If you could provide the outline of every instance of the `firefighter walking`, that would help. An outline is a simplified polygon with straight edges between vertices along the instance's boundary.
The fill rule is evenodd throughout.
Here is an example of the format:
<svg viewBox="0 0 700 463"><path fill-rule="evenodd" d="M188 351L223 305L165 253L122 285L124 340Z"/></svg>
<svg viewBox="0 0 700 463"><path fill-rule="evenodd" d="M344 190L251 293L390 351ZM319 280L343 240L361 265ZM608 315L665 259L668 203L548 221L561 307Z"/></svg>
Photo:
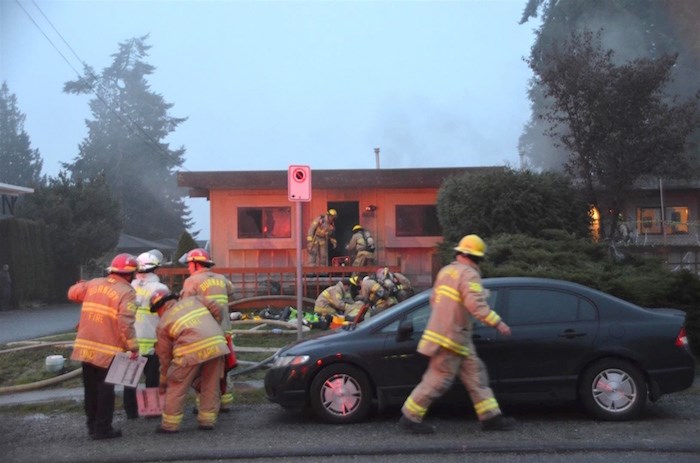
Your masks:
<svg viewBox="0 0 700 463"><path fill-rule="evenodd" d="M134 326L136 307L134 290L130 284L137 269L137 262L135 257L129 254L116 255L107 269L108 276L86 281L81 281L71 286L68 291L68 300L82 303L80 319L71 359L82 363L82 377L84 389L84 405L89 436L96 440L120 437L123 432L112 427L115 399L114 385L105 382L109 367L115 355L120 352L131 351L133 360L137 357L139 349Z"/></svg>
<svg viewBox="0 0 700 463"><path fill-rule="evenodd" d="M335 249L337 246L337 241L335 237L335 220L338 212L334 209L328 209L327 213L321 215L312 221L307 234L307 250L309 254L309 265L314 266L325 266L329 265L328 255L329 243Z"/></svg>
<svg viewBox="0 0 700 463"><path fill-rule="evenodd" d="M481 282L479 264L485 253L486 245L478 235L467 235L461 239L455 250L455 260L441 269L436 278L431 297L431 315L417 348L418 352L431 358L421 381L413 390L403 405L399 427L411 433L427 434L435 431L434 427L422 421L431 404L449 390L457 375L467 390L483 430L508 430L514 427L514 419L504 417L488 383L488 375L486 367L477 354L472 341L472 317L495 329L502 335L511 335L510 327L488 306Z"/></svg>
<svg viewBox="0 0 700 463"><path fill-rule="evenodd" d="M375 249L374 240L368 231L364 227L357 223L352 229L353 234L350 241L346 246L346 248L350 253L351 261L351 265L355 267L362 266L367 266L374 265L375 261Z"/></svg>
<svg viewBox="0 0 700 463"><path fill-rule="evenodd" d="M221 315L218 304L199 296L185 297L178 301L176 295L170 293L166 290L161 289L154 291L150 303L151 311L157 313L160 318L157 328L157 337L156 352L160 360L160 392L165 394L165 403L160 425L155 431L161 433L177 433L184 417L184 407L187 394L194 381L198 381L200 403L198 409L197 418L200 430L212 430L218 417L220 402L220 380L224 373L224 356L228 355L229 348L220 324Z"/></svg>

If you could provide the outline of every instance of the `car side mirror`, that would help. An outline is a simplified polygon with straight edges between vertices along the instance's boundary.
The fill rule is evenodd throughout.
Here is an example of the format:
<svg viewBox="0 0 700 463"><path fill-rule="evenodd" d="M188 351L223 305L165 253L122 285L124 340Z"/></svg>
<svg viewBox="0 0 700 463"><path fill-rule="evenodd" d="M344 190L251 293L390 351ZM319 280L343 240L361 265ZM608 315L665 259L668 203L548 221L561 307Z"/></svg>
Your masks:
<svg viewBox="0 0 700 463"><path fill-rule="evenodd" d="M411 319L407 319L400 322L399 325L396 338L397 342L404 341L410 339L414 331L413 323Z"/></svg>

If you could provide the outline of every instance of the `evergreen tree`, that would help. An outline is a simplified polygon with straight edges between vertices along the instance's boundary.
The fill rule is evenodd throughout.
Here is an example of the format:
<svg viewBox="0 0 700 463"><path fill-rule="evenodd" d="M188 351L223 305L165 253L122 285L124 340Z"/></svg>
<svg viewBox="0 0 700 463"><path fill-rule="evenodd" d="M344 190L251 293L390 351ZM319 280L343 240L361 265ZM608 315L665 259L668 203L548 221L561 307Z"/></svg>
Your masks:
<svg viewBox="0 0 700 463"><path fill-rule="evenodd" d="M7 85L4 81L0 89L0 182L21 186L32 187L39 184L43 162L37 149L31 149L30 139L24 129L25 115L18 110L16 95L10 93Z"/></svg>
<svg viewBox="0 0 700 463"><path fill-rule="evenodd" d="M56 269L57 284L64 294L70 284L74 283L80 276L80 266L98 258L116 247L122 227L122 219L119 203L115 200L106 183L104 176L100 176L87 180L73 180L63 171L55 178L50 178L45 186L38 187L33 194L25 196L17 209L17 217L45 222L47 228Z"/></svg>
<svg viewBox="0 0 700 463"><path fill-rule="evenodd" d="M165 102L162 96L152 91L146 78L156 69L146 62L150 46L146 44L148 35L119 43L119 51L113 55L113 63L98 75L87 65L79 80L66 82L64 92L76 94L96 94L90 103L93 119L87 121L88 135L79 146L79 154L72 162L63 165L76 179L88 179L104 174L111 190L121 205L124 217L124 232L149 239L174 238L191 225L190 213L184 203L185 191L177 187L176 169L183 164L184 148L172 149L164 139L186 119L169 116L168 112L173 105Z"/></svg>
<svg viewBox="0 0 700 463"><path fill-rule="evenodd" d="M585 30L600 31L603 49L614 50L613 64L617 66L640 59L656 60L666 55L677 56L670 78L666 81L662 90L669 95L678 95L682 98L691 98L698 91L697 76L700 71L700 28L696 27L700 20L700 9L696 0L528 0L521 19L521 24L538 15L543 19L528 60L534 70L549 66L546 57L551 48L570 38L571 33L580 33ZM519 147L521 157L530 167L563 170L570 153L566 148L548 135L550 123L539 115L551 102L551 97L545 97L543 83L535 79L528 90L532 106L532 115L521 136ZM696 165L700 160L700 150L689 143L688 154ZM689 137L696 145L700 138L700 129ZM566 124L560 124L558 129L561 134L566 130Z"/></svg>

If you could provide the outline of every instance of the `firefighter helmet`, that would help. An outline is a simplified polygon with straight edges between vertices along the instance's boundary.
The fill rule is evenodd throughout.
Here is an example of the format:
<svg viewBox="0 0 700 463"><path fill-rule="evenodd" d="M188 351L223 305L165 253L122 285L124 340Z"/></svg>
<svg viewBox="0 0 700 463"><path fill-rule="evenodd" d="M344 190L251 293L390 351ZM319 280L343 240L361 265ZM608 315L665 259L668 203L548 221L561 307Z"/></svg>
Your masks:
<svg viewBox="0 0 700 463"><path fill-rule="evenodd" d="M378 269L376 273L376 277L377 281L382 282L386 279L390 278L390 272L387 266L382 268Z"/></svg>
<svg viewBox="0 0 700 463"><path fill-rule="evenodd" d="M155 269L161 265L161 260L152 251L141 253L137 258L138 268L138 273L144 273L149 272Z"/></svg>
<svg viewBox="0 0 700 463"><path fill-rule="evenodd" d="M353 232L356 232L364 229L363 228L361 225L357 224L358 225L355 225L352 229Z"/></svg>
<svg viewBox="0 0 700 463"><path fill-rule="evenodd" d="M186 261L187 263L191 262L195 262L210 266L214 264L209 254L205 249L201 248L196 248L189 251L186 256Z"/></svg>
<svg viewBox="0 0 700 463"><path fill-rule="evenodd" d="M167 301L179 298L176 293L172 293L167 289L163 288L159 288L154 291L151 295L149 302L150 308L150 312L154 313L158 311Z"/></svg>
<svg viewBox="0 0 700 463"><path fill-rule="evenodd" d="M130 274L135 273L138 267L138 263L136 258L132 255L127 253L121 253L114 257L110 265L107 269L107 273Z"/></svg>
<svg viewBox="0 0 700 463"><path fill-rule="evenodd" d="M452 248L459 253L471 255L479 257L483 257L486 251L487 246L483 240L477 235L471 234L463 237L460 241L457 247Z"/></svg>
<svg viewBox="0 0 700 463"><path fill-rule="evenodd" d="M338 215L336 210L332 208L330 209L328 209L327 214L328 215L332 217L336 217Z"/></svg>
<svg viewBox="0 0 700 463"><path fill-rule="evenodd" d="M359 277L356 275L355 275L351 277L350 278L349 280L351 285L359 287Z"/></svg>

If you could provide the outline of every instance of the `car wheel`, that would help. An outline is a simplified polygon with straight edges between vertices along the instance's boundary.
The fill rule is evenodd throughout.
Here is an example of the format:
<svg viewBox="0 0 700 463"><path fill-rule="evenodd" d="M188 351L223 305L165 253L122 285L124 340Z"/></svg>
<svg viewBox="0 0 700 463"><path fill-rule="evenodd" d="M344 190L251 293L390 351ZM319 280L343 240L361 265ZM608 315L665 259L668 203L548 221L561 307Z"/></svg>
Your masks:
<svg viewBox="0 0 700 463"><path fill-rule="evenodd" d="M641 372L629 362L619 359L605 359L595 363L584 372L580 385L580 398L585 408L594 416L599 419L611 421L620 421L632 419L638 417L644 409L647 399L647 385Z"/></svg>
<svg viewBox="0 0 700 463"><path fill-rule="evenodd" d="M371 391L370 384L365 373L353 366L345 364L334 364L320 371L312 382L310 390L310 404L315 414L322 420L330 423L339 424L358 422L365 418L369 412L371 401Z"/></svg>

